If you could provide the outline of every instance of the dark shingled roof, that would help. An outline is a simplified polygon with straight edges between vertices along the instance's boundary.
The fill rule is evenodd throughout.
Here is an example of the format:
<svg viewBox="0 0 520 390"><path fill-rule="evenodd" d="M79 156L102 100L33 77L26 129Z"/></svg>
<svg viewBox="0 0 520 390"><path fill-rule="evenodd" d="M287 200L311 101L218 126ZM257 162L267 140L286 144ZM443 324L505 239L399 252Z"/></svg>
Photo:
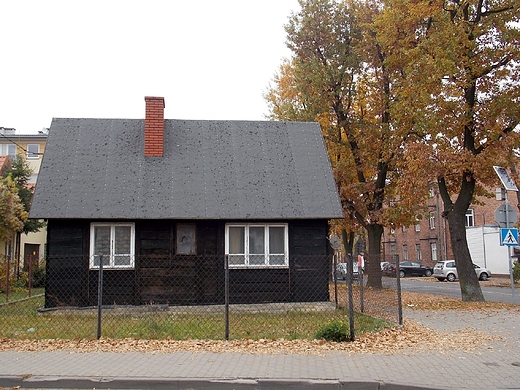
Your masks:
<svg viewBox="0 0 520 390"><path fill-rule="evenodd" d="M165 144L163 157L144 157L144 120L128 119L53 119L30 212L30 218L105 219L230 219L239 220L320 219L343 218L342 210L320 128L317 123L254 121L215 121L165 120Z"/></svg>

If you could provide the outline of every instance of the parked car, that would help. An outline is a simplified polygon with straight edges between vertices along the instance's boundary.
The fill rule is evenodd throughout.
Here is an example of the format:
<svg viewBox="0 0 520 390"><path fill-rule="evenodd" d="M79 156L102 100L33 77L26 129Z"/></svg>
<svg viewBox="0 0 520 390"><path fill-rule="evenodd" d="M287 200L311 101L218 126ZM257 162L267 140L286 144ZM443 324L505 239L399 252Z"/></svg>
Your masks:
<svg viewBox="0 0 520 390"><path fill-rule="evenodd" d="M448 260L446 261L441 261L437 262L434 268L433 276L440 281L448 280L450 283L458 279L458 275L455 262L454 260ZM491 272L487 268L483 268L475 264L473 264L476 273L479 280L485 281L491 276Z"/></svg>
<svg viewBox="0 0 520 390"><path fill-rule="evenodd" d="M491 273L488 268L481 267L475 264L473 264L473 266L477 275L478 279L482 281L486 281L490 276L491 278Z"/></svg>
<svg viewBox="0 0 520 390"><path fill-rule="evenodd" d="M388 276L395 277L396 275L396 264L390 263L388 263L384 265L382 269L382 275L384 276Z"/></svg>
<svg viewBox="0 0 520 390"><path fill-rule="evenodd" d="M432 268L419 263L409 261L399 262L399 269L400 267L399 273L401 278L408 276L425 276L429 277L434 273Z"/></svg>
<svg viewBox="0 0 520 390"><path fill-rule="evenodd" d="M336 265L336 269L335 274L336 280L346 280L347 276L347 263L339 263ZM357 262L353 262L353 278L357 278L358 276L358 266Z"/></svg>

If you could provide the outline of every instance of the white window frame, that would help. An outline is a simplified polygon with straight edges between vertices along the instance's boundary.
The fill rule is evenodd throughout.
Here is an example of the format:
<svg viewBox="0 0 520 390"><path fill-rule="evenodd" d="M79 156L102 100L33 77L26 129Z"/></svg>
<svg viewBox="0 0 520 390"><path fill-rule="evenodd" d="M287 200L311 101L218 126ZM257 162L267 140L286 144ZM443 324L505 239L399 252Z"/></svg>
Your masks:
<svg viewBox="0 0 520 390"><path fill-rule="evenodd" d="M226 255L230 255L229 250L229 228L236 227L244 228L244 252L244 264L229 264L229 268L289 268L288 235L288 224L284 223L230 223L225 225L225 251ZM265 260L264 264L250 264L249 243L249 227L264 227L264 246ZM284 264L270 264L270 256L274 255L278 256L282 253L269 254L269 227L284 227Z"/></svg>
<svg viewBox="0 0 520 390"><path fill-rule="evenodd" d="M403 244L403 261L407 261L409 260L408 257L408 246L407 244Z"/></svg>
<svg viewBox="0 0 520 390"><path fill-rule="evenodd" d="M16 152L16 145L12 144L1 144L0 150L0 154L3 155L10 156L8 157L14 158L17 156Z"/></svg>
<svg viewBox="0 0 520 390"><path fill-rule="evenodd" d="M421 246L420 244L416 244L415 246L416 252L416 258L418 263L421 263L422 261L422 255Z"/></svg>
<svg viewBox="0 0 520 390"><path fill-rule="evenodd" d="M471 227L475 226L474 210L472 209L468 209L465 214L465 226L467 227Z"/></svg>
<svg viewBox="0 0 520 390"><path fill-rule="evenodd" d="M420 232L421 230L420 222L418 223L416 223L414 227L414 228L416 232Z"/></svg>
<svg viewBox="0 0 520 390"><path fill-rule="evenodd" d="M436 262L437 260L437 244L435 243L430 243L431 253L431 258L433 262Z"/></svg>
<svg viewBox="0 0 520 390"><path fill-rule="evenodd" d="M40 155L40 145L38 144L27 144L26 153L27 159L38 159ZM31 147L36 147L36 151L30 151Z"/></svg>
<svg viewBox="0 0 520 390"><path fill-rule="evenodd" d="M434 213L430 213L429 218L429 226L430 230L434 230L435 228L435 215Z"/></svg>
<svg viewBox="0 0 520 390"><path fill-rule="evenodd" d="M102 227L100 226L110 227L110 254L102 254L105 256L109 256L109 261L107 265L104 259L103 266L104 269L135 269L135 223L91 223L90 228L90 263L89 265L90 269L99 269L99 265L95 265L95 257L100 254L94 253L95 243L95 236L94 231L96 227ZM114 240L115 242L115 230L116 226L127 226L131 228L130 237L130 253L126 254L118 254L121 255L126 255L130 257L130 264L124 265L115 265L116 254L114 253L115 249Z"/></svg>

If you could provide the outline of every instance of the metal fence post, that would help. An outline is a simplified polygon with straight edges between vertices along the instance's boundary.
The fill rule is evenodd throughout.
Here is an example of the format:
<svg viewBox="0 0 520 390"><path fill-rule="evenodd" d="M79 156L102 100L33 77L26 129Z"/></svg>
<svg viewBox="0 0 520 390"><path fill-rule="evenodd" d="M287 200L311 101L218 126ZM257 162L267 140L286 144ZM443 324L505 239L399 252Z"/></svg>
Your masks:
<svg viewBox="0 0 520 390"><path fill-rule="evenodd" d="M32 270L33 259L34 258L30 257L28 267L28 297L31 297L32 280L32 276L33 268Z"/></svg>
<svg viewBox="0 0 520 390"><path fill-rule="evenodd" d="M100 258L99 270L98 281L98 311L97 332L97 337L98 341L101 337L102 313L102 302L103 280L103 256L101 253Z"/></svg>
<svg viewBox="0 0 520 390"><path fill-rule="evenodd" d="M9 293L10 285L9 287L10 271L10 259L9 255L6 255L6 277L5 290L6 302L10 301L9 300Z"/></svg>
<svg viewBox="0 0 520 390"><path fill-rule="evenodd" d="M401 327L403 324L402 300L401 289L400 270L399 261L397 258L396 265L396 276L397 288L398 308L398 322Z"/></svg>
<svg viewBox="0 0 520 390"><path fill-rule="evenodd" d="M336 273L337 260L336 256L337 252L333 255L332 275L332 276L334 284L334 292L335 302L336 310L338 307L338 287Z"/></svg>
<svg viewBox="0 0 520 390"><path fill-rule="evenodd" d="M352 289L353 271L353 263L352 256L348 253L346 258L347 264L347 284L348 294L349 316L350 342L355 340L355 325L354 310L353 293Z"/></svg>
<svg viewBox="0 0 520 390"><path fill-rule="evenodd" d="M225 256L225 339L229 341L229 261L227 253Z"/></svg>
<svg viewBox="0 0 520 390"><path fill-rule="evenodd" d="M364 293L363 295L364 287L364 276L363 269L358 263L358 272L360 295L360 312L363 313L364 313Z"/></svg>

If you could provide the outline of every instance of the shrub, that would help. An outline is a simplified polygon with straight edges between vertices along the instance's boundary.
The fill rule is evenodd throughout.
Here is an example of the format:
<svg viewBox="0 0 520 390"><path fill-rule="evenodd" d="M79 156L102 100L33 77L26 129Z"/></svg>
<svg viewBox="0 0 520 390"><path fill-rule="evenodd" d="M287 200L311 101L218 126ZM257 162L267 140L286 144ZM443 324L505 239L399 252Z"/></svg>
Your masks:
<svg viewBox="0 0 520 390"><path fill-rule="evenodd" d="M516 261L513 266L513 277L515 282L519 282L520 280L520 262L518 261Z"/></svg>
<svg viewBox="0 0 520 390"><path fill-rule="evenodd" d="M11 280L10 281L10 286L12 286L13 290L19 291L23 290L27 288L28 276L27 272L21 272L19 276L20 277L13 276Z"/></svg>
<svg viewBox="0 0 520 390"><path fill-rule="evenodd" d="M315 338L329 340L327 341L344 342L349 339L349 327L341 320L336 319L327 323L320 328L316 333Z"/></svg>
<svg viewBox="0 0 520 390"><path fill-rule="evenodd" d="M31 287L33 288L37 288L44 287L45 283L45 279L46 275L44 267L38 267L33 270L32 274Z"/></svg>

